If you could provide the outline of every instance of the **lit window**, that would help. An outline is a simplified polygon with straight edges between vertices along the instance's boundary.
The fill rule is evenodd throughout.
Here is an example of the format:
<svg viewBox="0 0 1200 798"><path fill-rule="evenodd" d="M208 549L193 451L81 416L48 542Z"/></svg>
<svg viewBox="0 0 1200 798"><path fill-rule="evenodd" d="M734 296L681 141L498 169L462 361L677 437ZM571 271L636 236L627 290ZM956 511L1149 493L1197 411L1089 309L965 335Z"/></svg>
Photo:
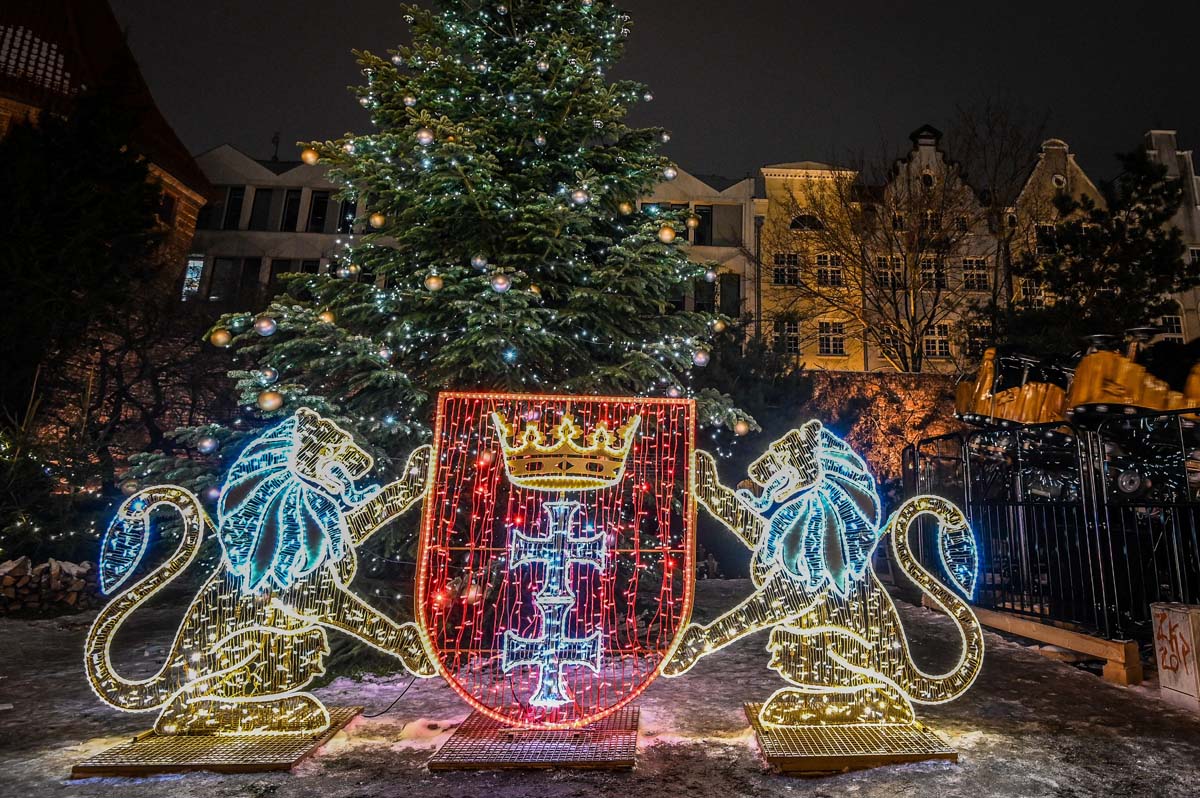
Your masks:
<svg viewBox="0 0 1200 798"><path fill-rule="evenodd" d="M818 326L818 353L823 356L842 356L846 355L845 342L845 324L840 322L819 321Z"/></svg>
<svg viewBox="0 0 1200 798"><path fill-rule="evenodd" d="M990 279L987 267L987 261L983 258L963 258L963 289L970 291L986 291L990 289Z"/></svg>
<svg viewBox="0 0 1200 798"><path fill-rule="evenodd" d="M199 295L204 266L204 255L190 255L187 259L184 274L181 296L181 301L188 301Z"/></svg>
<svg viewBox="0 0 1200 798"><path fill-rule="evenodd" d="M816 258L817 274L817 285L828 287L841 287L845 285L842 256L826 254L818 254Z"/></svg>
<svg viewBox="0 0 1200 798"><path fill-rule="evenodd" d="M951 357L950 340L950 326L947 322L931 325L924 337L923 343L925 356L929 358L947 358Z"/></svg>
<svg viewBox="0 0 1200 798"><path fill-rule="evenodd" d="M903 262L901 256L877 256L876 261L875 279L878 286L887 289L898 289L903 287Z"/></svg>
<svg viewBox="0 0 1200 798"><path fill-rule="evenodd" d="M921 258L920 265L922 287L926 289L947 289L947 279L944 261L939 258Z"/></svg>

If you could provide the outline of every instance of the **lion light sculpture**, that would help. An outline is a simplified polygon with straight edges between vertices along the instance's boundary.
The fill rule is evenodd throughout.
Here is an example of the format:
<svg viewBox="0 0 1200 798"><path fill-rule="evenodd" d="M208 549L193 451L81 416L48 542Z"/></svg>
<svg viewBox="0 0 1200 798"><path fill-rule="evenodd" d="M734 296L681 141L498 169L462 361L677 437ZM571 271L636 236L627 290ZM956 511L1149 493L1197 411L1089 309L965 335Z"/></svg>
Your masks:
<svg viewBox="0 0 1200 798"><path fill-rule="evenodd" d="M429 447L416 450L409 458L404 478L382 490L358 491L354 483L373 468L373 459L356 445L349 434L313 411L302 409L252 442L234 463L218 501L218 522L214 525L193 494L179 487L150 487L126 499L106 533L100 564L101 587L114 597L95 620L86 642L85 667L92 687L101 700L118 709L136 712L159 711L154 732L163 735L317 734L330 728L330 714L317 698L303 689L322 673L329 649L326 629L337 629L396 657L416 676L434 674L414 624L397 624L354 594L349 586L357 570L356 547L422 497L428 468ZM159 671L146 679L128 679L117 672L109 658L115 635L139 606L194 565L207 533L215 533L223 554L188 608ZM178 547L164 563L124 589L149 546L153 516L163 511L176 513L181 531Z"/></svg>
<svg viewBox="0 0 1200 798"><path fill-rule="evenodd" d="M700 503L751 550L754 594L709 625L690 625L663 673L679 677L703 657L755 631L769 629L770 666L789 684L762 704L757 718L763 726L908 725L915 722L913 703L942 703L957 697L970 686L981 668L984 650L983 630L967 603L923 568L915 559L908 543L909 528L919 517L930 516L937 524L940 555L952 582L969 598L973 593L978 560L973 537L961 510L937 496L910 499L884 523L874 481L861 458L815 420L777 440L749 469L754 490L730 490L718 481L715 461L707 453L697 452L695 490ZM913 662L898 613L872 566L871 557L884 537L890 537L893 562L953 621L961 637L961 657L951 671L937 676L924 673Z"/></svg>

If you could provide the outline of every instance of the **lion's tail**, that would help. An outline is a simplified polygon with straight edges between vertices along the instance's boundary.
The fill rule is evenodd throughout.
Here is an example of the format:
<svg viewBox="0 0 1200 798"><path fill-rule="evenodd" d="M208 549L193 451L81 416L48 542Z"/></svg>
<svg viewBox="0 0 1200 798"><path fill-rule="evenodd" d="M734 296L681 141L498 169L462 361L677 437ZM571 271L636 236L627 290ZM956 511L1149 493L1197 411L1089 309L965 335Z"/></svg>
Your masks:
<svg viewBox="0 0 1200 798"><path fill-rule="evenodd" d="M110 577L103 586L106 592L114 590L132 573L148 546L152 512L159 508L171 508L179 514L182 524L182 533L176 550L167 561L136 583L119 593L100 613L90 630L85 647L85 669L93 689L100 698L111 706L129 711L149 711L162 706L182 681L184 673L170 657L157 673L145 679L129 680L117 673L110 662L110 647L117 632L133 611L190 566L198 554L205 530L211 524L198 499L189 491L173 487L151 487L131 496L122 504L105 538L104 555L118 564L107 568L102 558L101 575Z"/></svg>
<svg viewBox="0 0 1200 798"><path fill-rule="evenodd" d="M961 656L954 668L942 675L931 675L919 670L906 650L902 679L897 680L910 699L919 703L935 704L953 700L969 688L981 670L984 653L984 639L981 625L968 604L920 565L912 553L908 538L912 523L921 515L932 515L938 520L940 536L966 530L967 522L960 509L950 502L939 497L925 496L907 500L888 522L886 531L891 532L892 553L901 570L950 617L958 629L961 640Z"/></svg>

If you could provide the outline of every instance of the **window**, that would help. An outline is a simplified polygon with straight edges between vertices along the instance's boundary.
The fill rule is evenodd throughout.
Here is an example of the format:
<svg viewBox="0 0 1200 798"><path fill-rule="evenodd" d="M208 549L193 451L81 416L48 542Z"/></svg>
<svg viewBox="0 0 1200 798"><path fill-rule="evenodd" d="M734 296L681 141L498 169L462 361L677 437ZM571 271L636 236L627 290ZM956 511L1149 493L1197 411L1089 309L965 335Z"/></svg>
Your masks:
<svg viewBox="0 0 1200 798"><path fill-rule="evenodd" d="M357 204L355 200L346 199L341 202L339 213L337 232L344 234L349 234L353 232L355 223L357 216Z"/></svg>
<svg viewBox="0 0 1200 798"><path fill-rule="evenodd" d="M921 183L923 188L927 191L932 191L936 184L936 180L934 176L931 172L926 171L921 176Z"/></svg>
<svg viewBox="0 0 1200 798"><path fill-rule="evenodd" d="M739 247L743 246L743 207L739 205L717 205L713 207L712 234L712 246Z"/></svg>
<svg viewBox="0 0 1200 798"><path fill-rule="evenodd" d="M1200 266L1200 247L1191 247L1189 250L1189 259L1191 264Z"/></svg>
<svg viewBox="0 0 1200 798"><path fill-rule="evenodd" d="M818 231L824 229L824 224L817 215L809 213L803 213L794 217L791 222L791 229L801 231Z"/></svg>
<svg viewBox="0 0 1200 798"><path fill-rule="evenodd" d="M894 290L903 288L903 259L899 256L876 256L875 283L881 288Z"/></svg>
<svg viewBox="0 0 1200 798"><path fill-rule="evenodd" d="M845 342L845 322L819 321L818 326L818 353L823 356L842 356L846 355Z"/></svg>
<svg viewBox="0 0 1200 798"><path fill-rule="evenodd" d="M779 350L787 354L798 355L801 353L800 339L800 321L786 321L777 325L777 333L780 339L778 342Z"/></svg>
<svg viewBox="0 0 1200 798"><path fill-rule="evenodd" d="M957 216L955 220L955 228L957 232L962 233L969 232L970 226L969 219L965 216Z"/></svg>
<svg viewBox="0 0 1200 798"><path fill-rule="evenodd" d="M254 192L248 230L263 231L268 229L268 222L273 191L271 189L257 188Z"/></svg>
<svg viewBox="0 0 1200 798"><path fill-rule="evenodd" d="M842 256L826 254L818 254L816 258L817 274L817 286L834 287L841 287L845 285Z"/></svg>
<svg viewBox="0 0 1200 798"><path fill-rule="evenodd" d="M194 254L188 256L185 267L181 295L181 301L187 302L199 295L204 267L204 255Z"/></svg>
<svg viewBox="0 0 1200 798"><path fill-rule="evenodd" d="M323 233L328 215L330 197L330 191L312 191L309 214L306 230L311 233Z"/></svg>
<svg viewBox="0 0 1200 798"><path fill-rule="evenodd" d="M694 310L698 312L711 313L715 311L716 305L716 284L702 279L695 281L693 293L694 301Z"/></svg>
<svg viewBox="0 0 1200 798"><path fill-rule="evenodd" d="M237 303L240 309L247 309L259 303L261 290L260 277L262 266L262 258L257 257L243 259L238 291Z"/></svg>
<svg viewBox="0 0 1200 798"><path fill-rule="evenodd" d="M904 347L902 339L899 333L894 331L886 331L880 334L880 347L883 354L888 357L897 358L904 351Z"/></svg>
<svg viewBox="0 0 1200 798"><path fill-rule="evenodd" d="M279 276L286 273L291 273L295 272L294 261L290 259L272 259L270 265L270 271L268 287L272 294L276 292L279 284Z"/></svg>
<svg viewBox="0 0 1200 798"><path fill-rule="evenodd" d="M963 288L968 291L988 291L990 287L990 276L987 269L987 261L983 258L963 258Z"/></svg>
<svg viewBox="0 0 1200 798"><path fill-rule="evenodd" d="M973 359L979 359L992 343L994 336L991 321L981 321L966 325L966 354Z"/></svg>
<svg viewBox="0 0 1200 798"><path fill-rule="evenodd" d="M235 230L239 229L241 214L244 200L245 188L240 186L233 186L228 189L224 216L222 225L222 229L227 230Z"/></svg>
<svg viewBox="0 0 1200 798"><path fill-rule="evenodd" d="M924 355L929 358L942 359L951 357L950 340L950 325L946 323L939 323L931 326L925 334L923 343Z"/></svg>
<svg viewBox="0 0 1200 798"><path fill-rule="evenodd" d="M942 219L941 215L932 211L926 211L921 220L921 230L924 232L937 232L941 230L942 226Z"/></svg>
<svg viewBox="0 0 1200 798"><path fill-rule="evenodd" d="M228 301L233 298L235 271L237 260L230 258L214 258L212 269L212 276L209 283L208 300L214 302L221 302Z"/></svg>
<svg viewBox="0 0 1200 798"><path fill-rule="evenodd" d="M939 258L922 258L920 262L920 268L922 287L926 289L933 289L938 290L947 288L947 276L944 262Z"/></svg>
<svg viewBox="0 0 1200 798"><path fill-rule="evenodd" d="M906 229L906 220L904 215L900 214L895 214L892 218L892 229L896 231L902 231Z"/></svg>
<svg viewBox="0 0 1200 798"><path fill-rule="evenodd" d="M1161 340L1181 344L1185 342L1183 331L1183 321L1182 316L1176 315L1164 315L1159 320L1159 326L1161 329Z"/></svg>
<svg viewBox="0 0 1200 798"><path fill-rule="evenodd" d="M692 232L692 243L701 246L713 246L713 205L696 205L693 209L693 214L698 220L698 225Z"/></svg>
<svg viewBox="0 0 1200 798"><path fill-rule="evenodd" d="M310 260L305 260L301 261L301 265L300 272L307 274L315 274L319 273L320 261L315 259Z"/></svg>
<svg viewBox="0 0 1200 798"><path fill-rule="evenodd" d="M1037 254L1044 255L1051 255L1057 253L1058 249L1055 225L1049 224L1038 224L1036 227L1036 244Z"/></svg>
<svg viewBox="0 0 1200 798"><path fill-rule="evenodd" d="M774 258L774 265L772 280L773 285L790 286L800 286L800 261L798 253L775 253Z"/></svg>
<svg viewBox="0 0 1200 798"><path fill-rule="evenodd" d="M1047 300L1044 286L1030 280L1022 280L1021 287L1023 302L1026 307L1033 309L1044 309L1047 305Z"/></svg>
<svg viewBox="0 0 1200 798"><path fill-rule="evenodd" d="M741 314L741 276L735 273L722 273L719 277L719 309L722 314L733 319L739 318Z"/></svg>
<svg viewBox="0 0 1200 798"><path fill-rule="evenodd" d="M302 191L299 189L287 189L280 220L279 230L282 232L296 232L299 218L299 213Z"/></svg>

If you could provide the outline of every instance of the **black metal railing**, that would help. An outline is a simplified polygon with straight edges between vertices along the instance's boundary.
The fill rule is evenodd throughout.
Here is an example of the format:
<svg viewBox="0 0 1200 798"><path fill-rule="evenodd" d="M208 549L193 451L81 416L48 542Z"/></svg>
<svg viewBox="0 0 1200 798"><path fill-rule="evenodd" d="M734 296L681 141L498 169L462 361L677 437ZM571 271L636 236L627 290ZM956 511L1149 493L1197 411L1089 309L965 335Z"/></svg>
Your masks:
<svg viewBox="0 0 1200 798"><path fill-rule="evenodd" d="M1111 639L1150 638L1150 603L1161 601L1200 603L1200 431L1194 410L1175 413L1123 415L1086 425L1054 424L985 429L923 440L905 452L905 483L908 494L933 493L956 501L968 515L980 546L981 568L975 602L979 606L1066 625ZM928 568L940 568L931 528L917 537L918 552Z"/></svg>

